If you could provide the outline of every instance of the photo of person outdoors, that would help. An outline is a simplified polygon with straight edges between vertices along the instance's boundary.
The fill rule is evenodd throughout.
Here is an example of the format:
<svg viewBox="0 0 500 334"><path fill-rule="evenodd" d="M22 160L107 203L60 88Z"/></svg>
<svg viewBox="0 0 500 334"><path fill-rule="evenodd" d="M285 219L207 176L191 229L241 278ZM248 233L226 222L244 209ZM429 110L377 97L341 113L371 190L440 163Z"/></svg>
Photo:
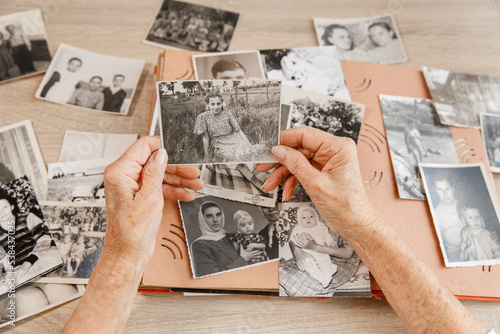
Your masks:
<svg viewBox="0 0 500 334"><path fill-rule="evenodd" d="M233 79L237 80L252 79L266 79L266 76L262 67L262 63L259 51L255 50L251 51L236 51L211 54L193 55L193 64L195 75L197 80L206 80L215 79L228 80Z"/></svg>
<svg viewBox="0 0 500 334"><path fill-rule="evenodd" d="M481 114L481 130L483 141L488 159L488 163L491 171L496 172L496 173L500 172L500 115L486 114Z"/></svg>
<svg viewBox="0 0 500 334"><path fill-rule="evenodd" d="M214 80L210 81L184 81L158 82L157 86L161 105L161 131L164 145L169 155L169 164L232 163L257 162L271 162L275 161L270 148L278 143L280 112L280 83L277 81L257 80L237 81Z"/></svg>

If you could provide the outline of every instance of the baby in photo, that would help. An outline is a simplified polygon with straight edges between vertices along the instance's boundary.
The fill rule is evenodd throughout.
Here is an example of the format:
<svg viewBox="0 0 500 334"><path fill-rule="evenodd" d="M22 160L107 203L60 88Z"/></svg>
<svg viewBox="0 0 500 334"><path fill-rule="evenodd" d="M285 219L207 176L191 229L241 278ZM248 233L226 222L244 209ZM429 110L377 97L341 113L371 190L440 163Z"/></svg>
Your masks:
<svg viewBox="0 0 500 334"><path fill-rule="evenodd" d="M257 250L261 250L261 254L259 258L255 257L249 260L248 263L251 264L267 261L269 260L268 256L265 250L266 246L266 242L262 236L254 232L254 226L255 228L254 220L248 212L243 210L238 210L233 215L233 221L237 227L237 232L232 236L230 236L230 240L238 253L242 246L246 251Z"/></svg>
<svg viewBox="0 0 500 334"><path fill-rule="evenodd" d="M461 233L460 256L460 261L474 261L500 259L500 243L492 237L492 233L485 228L485 224L482 216L478 208L471 206L464 206L461 210L461 214L462 218L466 224Z"/></svg>
<svg viewBox="0 0 500 334"><path fill-rule="evenodd" d="M292 229L290 240L294 246L299 248L312 257L305 257L301 259L297 258L297 264L300 269L304 270L312 277L320 282L325 288L329 285L333 275L337 272L337 265L333 264L328 254L320 253L309 249L301 248L298 244L297 240L300 235L312 238L316 244L323 246L338 247L327 226L320 222L316 211L312 208L299 208L297 216L298 224Z"/></svg>

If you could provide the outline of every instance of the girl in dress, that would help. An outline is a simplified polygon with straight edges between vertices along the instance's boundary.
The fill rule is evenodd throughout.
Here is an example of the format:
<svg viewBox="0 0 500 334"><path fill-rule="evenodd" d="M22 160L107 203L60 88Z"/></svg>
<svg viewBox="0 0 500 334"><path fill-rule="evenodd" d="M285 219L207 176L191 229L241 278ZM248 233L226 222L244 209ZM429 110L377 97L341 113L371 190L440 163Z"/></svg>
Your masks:
<svg viewBox="0 0 500 334"><path fill-rule="evenodd" d="M404 61L406 57L402 47L393 28L387 22L377 22L369 25L368 32L369 36L375 47L367 52L367 58L374 62L385 63L389 64Z"/></svg>

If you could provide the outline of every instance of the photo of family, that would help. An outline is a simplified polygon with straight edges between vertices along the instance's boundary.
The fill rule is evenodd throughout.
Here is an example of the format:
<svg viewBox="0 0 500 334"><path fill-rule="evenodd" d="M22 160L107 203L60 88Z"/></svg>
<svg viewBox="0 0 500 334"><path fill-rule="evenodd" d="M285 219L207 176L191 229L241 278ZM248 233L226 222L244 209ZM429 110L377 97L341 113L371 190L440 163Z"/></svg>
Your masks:
<svg viewBox="0 0 500 334"><path fill-rule="evenodd" d="M447 70L421 67L428 87L441 122L448 125L480 129L480 114L487 113L500 114L500 82L497 75L489 74L472 74L453 72Z"/></svg>
<svg viewBox="0 0 500 334"><path fill-rule="evenodd" d="M256 79L244 81L224 80L189 81L173 81L157 82L157 93L160 99L161 117L161 131L163 142L169 157L169 164L175 165L215 163L276 162L270 149L279 143L281 82L277 81Z"/></svg>
<svg viewBox="0 0 500 334"><path fill-rule="evenodd" d="M262 61L259 51L254 50L252 51L236 51L219 53L213 54L193 55L193 64L195 75L197 80L209 80L213 79L228 80L233 79L237 80L254 79L266 79L266 76L262 67Z"/></svg>
<svg viewBox="0 0 500 334"><path fill-rule="evenodd" d="M0 82L27 76L43 72L48 68L51 58L47 42L47 38L42 15L39 9L0 16Z"/></svg>
<svg viewBox="0 0 500 334"><path fill-rule="evenodd" d="M179 202L183 224L188 246L193 277L198 278L231 271L253 265L258 265L278 258L278 242L275 223L278 219L278 212L276 208L261 207L254 205L236 202L209 196L201 196L190 202Z"/></svg>
<svg viewBox="0 0 500 334"><path fill-rule="evenodd" d="M106 227L106 214L104 205L97 204L46 202L40 202L47 223L63 262L63 266L56 270L38 279L38 282L49 283L61 283L86 284L91 275L98 263L102 252Z"/></svg>
<svg viewBox="0 0 500 334"><path fill-rule="evenodd" d="M146 34L144 41L145 43L163 47L171 47L188 50L210 52L220 52L227 51L231 40L239 17L238 13L188 3L179 1L168 0L164 0Z"/></svg>
<svg viewBox="0 0 500 334"><path fill-rule="evenodd" d="M380 104L392 162L400 198L406 199L425 200L425 196L421 187L421 179L418 168L418 163L459 163L454 141L449 126L441 124L431 100L417 98L386 95L379 95Z"/></svg>
<svg viewBox="0 0 500 334"><path fill-rule="evenodd" d="M500 230L498 200L489 182L489 177L482 163L455 165L420 164L420 168L437 235L439 240L446 267L457 267L491 265L500 264Z"/></svg>
<svg viewBox="0 0 500 334"><path fill-rule="evenodd" d="M372 62L384 64L391 64L403 62L407 60L405 50L393 16L391 15L376 16L359 18L314 18L314 24L319 44L323 46L332 45L336 46L341 60L346 60Z"/></svg>
<svg viewBox="0 0 500 334"><path fill-rule="evenodd" d="M144 66L144 60L123 58L95 53L61 43L34 97L60 104L69 105L81 108L123 115L127 114Z"/></svg>
<svg viewBox="0 0 500 334"><path fill-rule="evenodd" d="M279 270L279 296L304 297L360 296L367 296L371 295L369 271L356 254L353 249L343 238L331 231L327 224L320 216L312 202L298 203L300 202L290 203L280 203L279 219L277 225L279 240L279 255L280 259ZM311 249L311 244L321 245L321 251Z"/></svg>
<svg viewBox="0 0 500 334"><path fill-rule="evenodd" d="M489 166L491 171L498 173L500 172L500 115L485 114L481 114L481 130L483 141L485 147L485 151L487 154Z"/></svg>
<svg viewBox="0 0 500 334"><path fill-rule="evenodd" d="M324 46L322 47L303 47L287 49L265 50L259 51L265 60L267 74L267 78L271 80L282 80L284 85L300 88L306 90L329 95L346 100L351 100L349 92L346 85L344 75L336 47L330 46Z"/></svg>

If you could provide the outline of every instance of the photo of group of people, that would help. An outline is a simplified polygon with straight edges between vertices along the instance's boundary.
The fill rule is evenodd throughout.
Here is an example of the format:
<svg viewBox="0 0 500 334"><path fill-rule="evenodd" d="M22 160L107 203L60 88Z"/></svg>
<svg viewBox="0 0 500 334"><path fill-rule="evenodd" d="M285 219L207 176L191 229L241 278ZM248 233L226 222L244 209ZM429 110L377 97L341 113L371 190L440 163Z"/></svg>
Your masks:
<svg viewBox="0 0 500 334"><path fill-rule="evenodd" d="M239 16L237 13L222 10L173 0L164 0L153 22L147 32L144 42L162 46L174 47L189 50L195 50L207 52L218 52L227 51L235 29Z"/></svg>
<svg viewBox="0 0 500 334"><path fill-rule="evenodd" d="M35 95L38 98L60 104L72 105L72 106L123 115L127 114L144 66L144 60L132 59L103 55L85 50L61 43Z"/></svg>
<svg viewBox="0 0 500 334"><path fill-rule="evenodd" d="M47 38L41 13L39 9L0 16L0 82L39 73L45 71L49 65L51 58L47 42Z"/></svg>

